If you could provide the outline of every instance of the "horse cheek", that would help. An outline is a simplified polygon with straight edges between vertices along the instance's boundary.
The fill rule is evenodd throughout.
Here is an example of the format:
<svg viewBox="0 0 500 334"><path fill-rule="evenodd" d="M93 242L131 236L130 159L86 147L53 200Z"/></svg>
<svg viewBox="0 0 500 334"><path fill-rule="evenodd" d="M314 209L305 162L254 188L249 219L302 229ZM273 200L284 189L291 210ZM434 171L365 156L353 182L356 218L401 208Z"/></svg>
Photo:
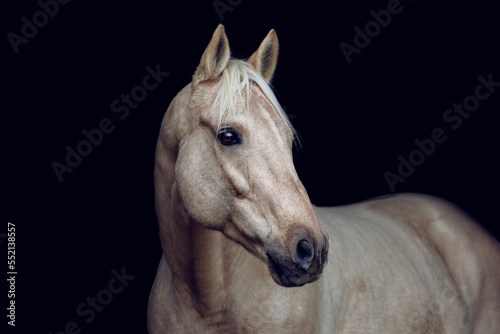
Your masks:
<svg viewBox="0 0 500 334"><path fill-rule="evenodd" d="M176 166L176 185L184 205L190 217L203 226L207 228L220 230L227 214L225 211L227 201L224 197L222 189L220 171L213 159L206 159L206 150L199 148L194 141L184 144L180 150ZM189 154L182 154L184 150L192 153ZM194 154L191 152L198 152Z"/></svg>

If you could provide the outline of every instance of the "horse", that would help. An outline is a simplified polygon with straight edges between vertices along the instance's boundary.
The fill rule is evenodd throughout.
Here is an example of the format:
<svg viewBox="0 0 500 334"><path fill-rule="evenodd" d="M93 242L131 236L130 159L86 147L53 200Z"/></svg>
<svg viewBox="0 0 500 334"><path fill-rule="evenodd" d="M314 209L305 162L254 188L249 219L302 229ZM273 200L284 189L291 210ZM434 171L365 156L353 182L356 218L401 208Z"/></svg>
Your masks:
<svg viewBox="0 0 500 334"><path fill-rule="evenodd" d="M163 119L157 143L154 171L155 201L161 246L163 252L149 298L147 317L149 334L178 333L385 333L500 333L500 244L466 213L453 204L433 196L411 193L384 196L345 206L319 207L313 205L295 170L292 151L296 133L269 85L276 67L279 46L276 32L272 29L248 60L232 59L224 26L218 25L190 82L173 99Z"/></svg>

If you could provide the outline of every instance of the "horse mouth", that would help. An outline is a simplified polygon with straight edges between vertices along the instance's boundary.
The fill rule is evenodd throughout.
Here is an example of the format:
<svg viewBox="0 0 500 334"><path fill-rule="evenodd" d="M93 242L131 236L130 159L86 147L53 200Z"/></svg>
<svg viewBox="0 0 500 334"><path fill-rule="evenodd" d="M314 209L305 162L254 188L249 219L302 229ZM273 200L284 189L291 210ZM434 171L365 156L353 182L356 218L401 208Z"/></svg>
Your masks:
<svg viewBox="0 0 500 334"><path fill-rule="evenodd" d="M294 264L293 261L279 258L281 257L274 256L271 254L267 253L268 263L269 269L271 276L276 283L281 286L286 287L300 287L306 284L311 283L317 280L321 277L323 267L316 273L312 275L310 273Z"/></svg>

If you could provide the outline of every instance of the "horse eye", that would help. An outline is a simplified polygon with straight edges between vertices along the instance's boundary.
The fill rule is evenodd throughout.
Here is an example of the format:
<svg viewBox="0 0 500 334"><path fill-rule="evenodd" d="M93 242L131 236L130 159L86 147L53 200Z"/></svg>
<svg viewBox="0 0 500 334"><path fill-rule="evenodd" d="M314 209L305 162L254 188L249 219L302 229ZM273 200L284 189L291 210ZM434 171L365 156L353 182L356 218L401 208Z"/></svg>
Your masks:
<svg viewBox="0 0 500 334"><path fill-rule="evenodd" d="M241 140L239 134L233 129L223 129L220 133L219 131L218 137L219 141L224 145L228 145L227 146L241 143Z"/></svg>

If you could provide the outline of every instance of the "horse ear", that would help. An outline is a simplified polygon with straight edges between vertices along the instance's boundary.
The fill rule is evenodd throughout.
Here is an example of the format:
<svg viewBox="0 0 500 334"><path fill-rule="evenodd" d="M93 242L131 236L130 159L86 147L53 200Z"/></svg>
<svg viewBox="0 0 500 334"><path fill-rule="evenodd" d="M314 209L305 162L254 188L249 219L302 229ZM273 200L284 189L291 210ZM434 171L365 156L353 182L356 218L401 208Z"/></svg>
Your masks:
<svg viewBox="0 0 500 334"><path fill-rule="evenodd" d="M199 65L193 77L193 84L196 85L201 82L217 78L225 69L230 59L230 50L228 40L224 30L224 25L219 24L213 35L209 44L203 54Z"/></svg>
<svg viewBox="0 0 500 334"><path fill-rule="evenodd" d="M278 53L279 49L279 45L277 35L274 29L272 29L265 38L260 45L258 49L248 60L248 61L263 78L269 83L274 73L277 63Z"/></svg>

